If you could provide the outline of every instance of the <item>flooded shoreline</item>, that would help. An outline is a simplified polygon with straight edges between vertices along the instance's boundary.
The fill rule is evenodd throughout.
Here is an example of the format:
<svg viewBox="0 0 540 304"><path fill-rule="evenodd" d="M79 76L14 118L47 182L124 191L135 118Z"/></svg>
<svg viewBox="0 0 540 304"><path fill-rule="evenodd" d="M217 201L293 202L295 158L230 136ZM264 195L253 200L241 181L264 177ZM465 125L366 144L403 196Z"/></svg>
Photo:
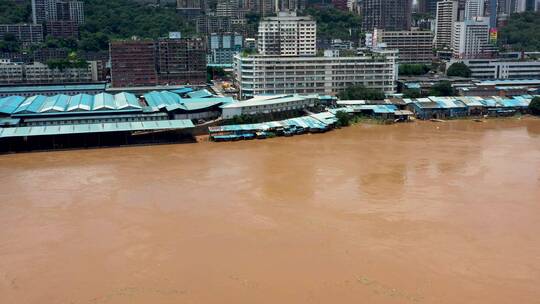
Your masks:
<svg viewBox="0 0 540 304"><path fill-rule="evenodd" d="M6 303L376 303L534 303L540 296L540 205L540 119L495 119L480 123L469 121L427 122L393 125L355 125L328 133L244 142L166 145L2 155L0 159L0 295Z"/></svg>

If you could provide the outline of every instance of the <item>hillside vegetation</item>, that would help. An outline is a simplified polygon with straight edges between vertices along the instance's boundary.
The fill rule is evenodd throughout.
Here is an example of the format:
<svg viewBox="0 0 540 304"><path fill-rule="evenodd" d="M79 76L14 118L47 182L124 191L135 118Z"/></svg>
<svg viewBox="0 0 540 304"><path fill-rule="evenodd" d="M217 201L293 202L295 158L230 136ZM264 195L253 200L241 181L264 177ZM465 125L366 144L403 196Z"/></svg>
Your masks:
<svg viewBox="0 0 540 304"><path fill-rule="evenodd" d="M522 51L540 51L540 12L526 12L524 13L514 14L509 18L508 25L501 29L500 34L500 38L499 40L501 45L511 50Z"/></svg>

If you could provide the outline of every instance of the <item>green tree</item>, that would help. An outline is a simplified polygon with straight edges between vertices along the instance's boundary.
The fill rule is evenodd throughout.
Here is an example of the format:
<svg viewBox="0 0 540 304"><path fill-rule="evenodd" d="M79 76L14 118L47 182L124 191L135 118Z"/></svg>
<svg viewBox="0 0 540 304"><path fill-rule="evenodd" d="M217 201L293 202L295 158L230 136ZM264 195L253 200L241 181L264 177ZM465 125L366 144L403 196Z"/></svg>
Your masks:
<svg viewBox="0 0 540 304"><path fill-rule="evenodd" d="M26 23L31 22L31 8L30 1L23 1L25 2L10 0L0 0L0 24Z"/></svg>
<svg viewBox="0 0 540 304"><path fill-rule="evenodd" d="M336 114L337 121L336 125L339 127L349 126L350 124L350 117L348 113L344 111L338 111Z"/></svg>
<svg viewBox="0 0 540 304"><path fill-rule="evenodd" d="M404 99L405 98L419 98L423 97L421 92L420 89L406 89L402 91Z"/></svg>
<svg viewBox="0 0 540 304"><path fill-rule="evenodd" d="M356 85L347 88L344 90L338 93L338 97L343 100L384 100L385 96L384 92L375 89L367 88L362 85Z"/></svg>
<svg viewBox="0 0 540 304"><path fill-rule="evenodd" d="M460 62L456 62L451 65L450 66L447 70L447 76L457 76L461 77L470 78L472 73L469 67L465 64Z"/></svg>
<svg viewBox="0 0 540 304"><path fill-rule="evenodd" d="M5 34L2 40L0 40L0 51L7 52L18 52L20 48L20 44L17 40L16 36L10 33L6 33L8 34Z"/></svg>
<svg viewBox="0 0 540 304"><path fill-rule="evenodd" d="M515 51L536 51L540 49L540 12L535 12L529 11L522 13L512 14L508 20L508 24L500 31L499 45Z"/></svg>
<svg viewBox="0 0 540 304"><path fill-rule="evenodd" d="M319 9L315 8L308 8L305 14L312 16L317 22L317 37L323 39L333 39L356 40L360 37L361 19L358 15L351 12L347 12L332 8Z"/></svg>
<svg viewBox="0 0 540 304"><path fill-rule="evenodd" d="M429 92L430 97L431 96L454 96L457 94L449 81L441 81L436 84L432 86Z"/></svg>
<svg viewBox="0 0 540 304"><path fill-rule="evenodd" d="M399 65L399 75L408 76L412 76L423 75L429 72L431 68L427 65L421 64L401 64L403 65Z"/></svg>
<svg viewBox="0 0 540 304"><path fill-rule="evenodd" d="M528 107L530 112L535 115L539 115L540 117L540 97L534 97L531 101Z"/></svg>

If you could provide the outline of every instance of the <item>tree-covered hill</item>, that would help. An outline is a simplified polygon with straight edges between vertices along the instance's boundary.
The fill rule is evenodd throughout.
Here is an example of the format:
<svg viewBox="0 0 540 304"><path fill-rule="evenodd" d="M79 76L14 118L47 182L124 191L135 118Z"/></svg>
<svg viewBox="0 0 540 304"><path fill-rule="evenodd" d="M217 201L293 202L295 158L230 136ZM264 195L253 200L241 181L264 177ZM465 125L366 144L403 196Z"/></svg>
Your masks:
<svg viewBox="0 0 540 304"><path fill-rule="evenodd" d="M18 2L11 0L0 0L0 24L21 23L27 23L31 22L31 11L30 0L28 0L23 3Z"/></svg>
<svg viewBox="0 0 540 304"><path fill-rule="evenodd" d="M512 14L509 19L508 25L501 29L500 34L500 43L511 50L524 51L540 51L540 12L524 12L526 13Z"/></svg>
<svg viewBox="0 0 540 304"><path fill-rule="evenodd" d="M322 39L336 39L355 40L359 38L361 25L361 20L360 16L350 12L346 12L331 8L318 9L316 8L310 8L305 11L306 15L311 15L317 22L317 36Z"/></svg>
<svg viewBox="0 0 540 304"><path fill-rule="evenodd" d="M147 38L154 38L166 36L169 31L180 31L185 36L191 36L194 32L193 27L187 23L185 19L177 14L174 8L163 8L146 6L130 0L85 0L85 16L86 22L80 29L81 39L78 44L80 49L92 51L107 49L109 40L114 38L118 39L136 36ZM25 4L16 5L14 0L0 0L0 23L10 23L29 22L31 18L30 0L27 0Z"/></svg>

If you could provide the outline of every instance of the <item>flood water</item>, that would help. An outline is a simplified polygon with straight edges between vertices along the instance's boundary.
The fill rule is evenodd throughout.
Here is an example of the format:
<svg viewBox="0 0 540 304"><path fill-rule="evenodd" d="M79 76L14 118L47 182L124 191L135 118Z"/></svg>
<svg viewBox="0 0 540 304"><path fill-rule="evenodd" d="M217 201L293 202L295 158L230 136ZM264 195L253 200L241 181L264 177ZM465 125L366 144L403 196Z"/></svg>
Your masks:
<svg viewBox="0 0 540 304"><path fill-rule="evenodd" d="M388 126L359 125L323 134L245 142L189 144L0 155L0 303L77 303L460 303L540 303L540 120L504 119L485 122L461 121L441 123L421 122Z"/></svg>

